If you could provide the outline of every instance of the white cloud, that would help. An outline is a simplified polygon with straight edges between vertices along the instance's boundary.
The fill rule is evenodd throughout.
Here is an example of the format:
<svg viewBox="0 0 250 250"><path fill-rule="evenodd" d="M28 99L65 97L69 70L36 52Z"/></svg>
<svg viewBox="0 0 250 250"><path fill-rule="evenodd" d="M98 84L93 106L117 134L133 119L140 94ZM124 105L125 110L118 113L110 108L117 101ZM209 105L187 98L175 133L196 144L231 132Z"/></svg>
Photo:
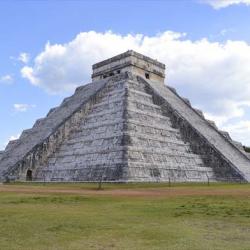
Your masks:
<svg viewBox="0 0 250 250"><path fill-rule="evenodd" d="M132 49L165 63L167 67L166 71L167 83L176 88L183 95L190 98L193 104L199 107L208 114L213 117L219 122L220 126L224 126L230 123L234 119L247 119L246 116L250 114L248 110L250 97L250 45L243 41L227 41L223 43L215 42L211 42L206 39L202 39L195 41L188 40L184 34L168 31L152 36L145 36L141 34L133 34L121 35L110 32L100 33L92 31L78 34L72 41L64 44L54 44L47 43L43 51L35 57L33 65L23 67L21 71L23 77L27 78L32 84L40 87L51 93L64 93L68 91L73 91L76 86L87 83L90 79L92 64L130 49ZM245 142L250 144L250 132L245 138Z"/></svg>
<svg viewBox="0 0 250 250"><path fill-rule="evenodd" d="M17 59L25 64L27 64L29 62L30 58L29 54L24 52L21 52L19 55L19 57Z"/></svg>
<svg viewBox="0 0 250 250"><path fill-rule="evenodd" d="M23 62L21 63L25 64L29 63L30 59L30 55L29 54L25 52L20 52L18 56L10 56L10 59L13 60L15 66L16 64L16 62Z"/></svg>
<svg viewBox="0 0 250 250"><path fill-rule="evenodd" d="M210 5L215 9L219 9L227 7L233 5L241 4L250 5L250 0L200 0L201 3L209 4Z"/></svg>
<svg viewBox="0 0 250 250"><path fill-rule="evenodd" d="M235 29L231 28L224 28L226 29L222 29L219 33L220 36L225 36L230 33L234 33L235 31Z"/></svg>
<svg viewBox="0 0 250 250"><path fill-rule="evenodd" d="M20 112L25 112L30 109L33 108L37 107L35 106L37 105L22 104L14 104L13 106L15 110L15 111Z"/></svg>
<svg viewBox="0 0 250 250"><path fill-rule="evenodd" d="M250 120L241 120L232 124L228 124L222 127L224 130L229 132L231 136L231 137L235 138L239 141L242 142L246 142L247 145L250 146L249 139L248 139L250 134ZM246 137L247 137L248 141L246 141Z"/></svg>
<svg viewBox="0 0 250 250"><path fill-rule="evenodd" d="M236 101L225 99L222 99L218 100L214 100L212 104L217 115L216 115L209 113L205 113L205 116L210 120L214 120L217 122L218 126L221 126L233 118L242 118L245 114L246 113L245 109L250 106L250 101Z"/></svg>
<svg viewBox="0 0 250 250"><path fill-rule="evenodd" d="M13 81L13 79L11 75L3 75L5 76L1 76L0 79L0 83L11 84Z"/></svg>
<svg viewBox="0 0 250 250"><path fill-rule="evenodd" d="M132 35L122 36L111 32L101 33L97 33L93 31L81 33L73 40L66 44L53 44L47 43L43 51L35 58L33 67L23 67L21 71L23 77L29 79L32 84L43 88L52 93L57 93L74 90L76 86L90 80L89 77L91 73L91 68L92 64L108 57L115 55L131 48L137 48L143 36L141 35Z"/></svg>
<svg viewBox="0 0 250 250"><path fill-rule="evenodd" d="M18 135L14 135L10 136L10 137L8 141L15 140L19 138L20 136L20 134L16 134Z"/></svg>

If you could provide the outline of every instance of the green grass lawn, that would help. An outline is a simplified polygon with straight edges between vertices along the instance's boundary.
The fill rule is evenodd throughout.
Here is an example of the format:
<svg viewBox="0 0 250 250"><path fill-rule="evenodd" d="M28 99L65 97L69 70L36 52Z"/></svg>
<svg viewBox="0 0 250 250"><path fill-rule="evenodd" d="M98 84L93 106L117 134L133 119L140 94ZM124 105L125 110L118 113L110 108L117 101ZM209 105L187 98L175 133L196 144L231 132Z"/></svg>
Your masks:
<svg viewBox="0 0 250 250"><path fill-rule="evenodd" d="M38 184L27 185L35 192L30 194L20 192L18 193L0 192L0 249L6 250L53 249L85 249L181 249L199 250L208 249L236 249L241 250L250 249L250 196L212 195L203 196L191 195L164 197L131 196L92 195L58 194L54 193L44 194L35 194L36 188L47 189L52 187L82 190L96 188L91 184L52 184L44 186ZM250 189L250 185L220 185L214 184L209 187L202 185L178 185L170 188L165 184L133 184L111 185L105 184L104 189L145 189L154 187L158 189L196 189L209 188L213 190L237 189L242 191ZM20 184L16 187L25 186Z"/></svg>

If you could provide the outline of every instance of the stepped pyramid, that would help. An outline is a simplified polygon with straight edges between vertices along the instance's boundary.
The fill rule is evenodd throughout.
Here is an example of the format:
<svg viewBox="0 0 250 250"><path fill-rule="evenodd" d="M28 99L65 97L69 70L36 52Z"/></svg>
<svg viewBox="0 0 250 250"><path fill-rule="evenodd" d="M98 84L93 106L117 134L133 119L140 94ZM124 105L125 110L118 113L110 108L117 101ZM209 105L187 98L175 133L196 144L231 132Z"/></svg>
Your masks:
<svg viewBox="0 0 250 250"><path fill-rule="evenodd" d="M168 181L190 181L194 182L211 181L250 181L250 164L249 155L245 153L240 143L234 142L226 132L219 131L214 123L205 119L201 111L194 109L188 100L179 96L174 89L164 85L165 71L165 65L157 61L133 51L127 52L93 65L92 83L77 88L74 94L70 97L65 99L59 107L50 110L46 117L38 120L31 129L23 131L19 139L9 143L4 151L0 153L0 180L69 181L97 181L101 180L106 181L129 182Z"/></svg>

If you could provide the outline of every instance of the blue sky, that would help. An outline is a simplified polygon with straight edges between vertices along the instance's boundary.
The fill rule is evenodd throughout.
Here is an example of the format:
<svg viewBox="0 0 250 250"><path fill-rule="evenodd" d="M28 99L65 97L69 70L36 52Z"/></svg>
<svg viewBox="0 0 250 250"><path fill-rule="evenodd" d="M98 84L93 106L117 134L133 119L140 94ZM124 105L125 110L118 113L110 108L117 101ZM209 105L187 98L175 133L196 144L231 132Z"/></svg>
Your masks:
<svg viewBox="0 0 250 250"><path fill-rule="evenodd" d="M0 118L0 149L4 148L8 140L16 138L22 130L32 127L35 120L46 115L50 108L59 105L63 98L71 94L76 86L84 84L90 81L91 65L96 62L122 52L128 49L133 49L157 59L165 63L167 68L167 77L166 84L176 87L180 94L189 98L194 106L201 108L209 119L214 119L220 128L229 131L234 139L250 146L250 4L249 0L200 0L153 1L147 0L127 1L89 1L85 0L79 1L4 1L0 2Z"/></svg>

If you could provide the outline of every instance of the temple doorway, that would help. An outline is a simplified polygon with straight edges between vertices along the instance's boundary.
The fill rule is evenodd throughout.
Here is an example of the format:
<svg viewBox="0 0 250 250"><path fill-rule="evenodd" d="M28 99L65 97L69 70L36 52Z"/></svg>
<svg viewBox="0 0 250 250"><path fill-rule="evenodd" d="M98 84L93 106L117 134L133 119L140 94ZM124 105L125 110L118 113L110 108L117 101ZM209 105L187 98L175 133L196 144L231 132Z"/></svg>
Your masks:
<svg viewBox="0 0 250 250"><path fill-rule="evenodd" d="M26 181L32 181L32 170L27 170L26 177Z"/></svg>

